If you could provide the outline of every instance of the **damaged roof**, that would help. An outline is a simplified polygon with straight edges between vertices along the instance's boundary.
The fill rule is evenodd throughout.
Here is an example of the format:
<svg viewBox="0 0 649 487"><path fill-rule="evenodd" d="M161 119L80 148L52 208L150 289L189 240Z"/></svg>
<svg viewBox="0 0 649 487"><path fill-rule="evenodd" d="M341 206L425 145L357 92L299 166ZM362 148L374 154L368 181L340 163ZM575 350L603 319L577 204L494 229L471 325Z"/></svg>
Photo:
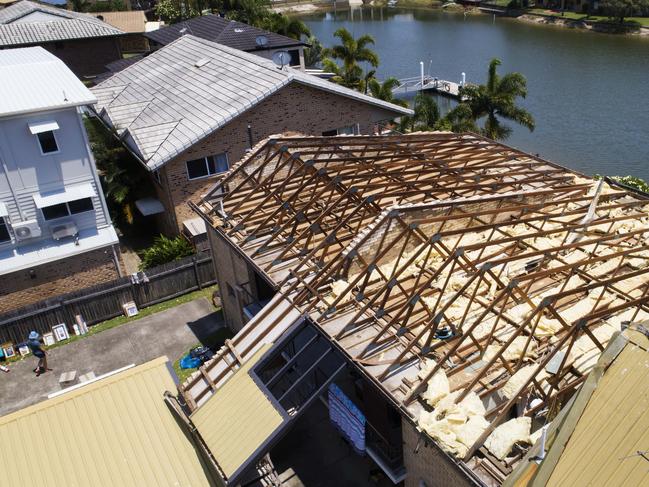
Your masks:
<svg viewBox="0 0 649 487"><path fill-rule="evenodd" d="M204 15L173 24L145 34L146 37L162 45L166 45L176 40L186 34L190 34L197 37L233 48L249 52L260 50L286 48L303 46L308 45L300 40L293 39L279 34L254 27L244 23L226 19L216 15ZM261 36L265 37L265 45L257 40Z"/></svg>
<svg viewBox="0 0 649 487"><path fill-rule="evenodd" d="M157 169L205 137L291 83L298 83L370 104L385 110L395 116L411 114L411 110L374 98L290 68L279 69L272 61L190 35L186 35L118 72L92 89L98 100L94 108L101 118L115 128L120 136L151 170Z"/></svg>
<svg viewBox="0 0 649 487"><path fill-rule="evenodd" d="M621 324L649 319L649 199L603 180L598 182L556 165L473 134L428 133L403 136L309 137L276 137L261 144L231 169L197 208L216 232L231 243L279 292L272 301L208 364L182 388L190 404L214 393L236 368L235 354L240 362L295 322L286 315L307 315L383 393L444 450L488 483L500 483L525 452L517 445L533 443L538 437L537 415L580 386ZM505 421L518 404L522 407L519 417Z"/></svg>
<svg viewBox="0 0 649 487"><path fill-rule="evenodd" d="M77 39L122 35L124 32L90 15L67 10L26 0L23 0L0 10L0 46L18 46Z"/></svg>

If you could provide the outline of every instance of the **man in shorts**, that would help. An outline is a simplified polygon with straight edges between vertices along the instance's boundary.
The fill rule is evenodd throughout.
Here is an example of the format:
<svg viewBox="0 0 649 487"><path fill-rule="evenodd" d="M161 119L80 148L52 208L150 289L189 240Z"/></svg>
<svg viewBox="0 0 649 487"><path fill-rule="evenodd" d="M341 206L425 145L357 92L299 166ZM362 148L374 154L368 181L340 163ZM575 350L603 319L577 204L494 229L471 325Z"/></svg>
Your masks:
<svg viewBox="0 0 649 487"><path fill-rule="evenodd" d="M37 366L34 370L37 377L44 373L48 370L52 370L47 368L47 353L44 349L41 339L39 335L36 331L30 331L29 338L26 344L29 348L32 354L39 359Z"/></svg>

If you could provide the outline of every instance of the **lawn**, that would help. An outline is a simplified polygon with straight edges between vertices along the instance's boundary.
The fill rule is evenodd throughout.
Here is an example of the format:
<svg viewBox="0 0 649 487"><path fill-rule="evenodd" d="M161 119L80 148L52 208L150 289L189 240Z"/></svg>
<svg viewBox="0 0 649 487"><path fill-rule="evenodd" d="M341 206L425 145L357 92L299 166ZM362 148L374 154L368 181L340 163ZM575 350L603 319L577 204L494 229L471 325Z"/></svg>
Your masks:
<svg viewBox="0 0 649 487"><path fill-rule="evenodd" d="M133 317L120 316L97 324L89 327L88 333L84 335L71 335L69 339L61 342L58 342L51 346L47 347L48 350L74 342L116 327L130 323L151 315L197 299L203 297L207 298L211 303L213 293L218 287L215 285L177 297L177 298L153 305L139 310L139 314ZM18 355L9 359L4 363L9 363L23 359Z"/></svg>
<svg viewBox="0 0 649 487"><path fill-rule="evenodd" d="M211 335L202 343L197 343L187 349L178 359L173 362L173 368L180 382L183 383L191 374L197 370L197 368L187 369L182 369L179 363L181 358L192 349L201 345L207 346L213 350L217 350L224 344L225 340L232 337L231 331L227 328L221 328Z"/></svg>
<svg viewBox="0 0 649 487"><path fill-rule="evenodd" d="M609 17L603 16L590 16L586 14L567 11L565 11L563 16L560 11L545 9L529 9L526 13L537 15L562 19L575 20L577 21L582 20L587 20L591 22L614 23ZM649 17L629 17L624 19L626 24L635 24L649 27Z"/></svg>

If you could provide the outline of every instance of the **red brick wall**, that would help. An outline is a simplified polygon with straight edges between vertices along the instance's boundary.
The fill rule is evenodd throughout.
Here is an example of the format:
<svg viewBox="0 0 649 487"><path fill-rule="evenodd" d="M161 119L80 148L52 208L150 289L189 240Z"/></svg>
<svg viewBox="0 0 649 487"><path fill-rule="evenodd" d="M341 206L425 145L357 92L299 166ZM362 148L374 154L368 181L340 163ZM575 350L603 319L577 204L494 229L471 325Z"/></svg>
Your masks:
<svg viewBox="0 0 649 487"><path fill-rule="evenodd" d="M0 276L0 313L19 308L46 299L116 279L120 276L114 262L111 247L104 248L80 254L70 258L55 261L33 268L35 272L35 278L31 277L28 269Z"/></svg>
<svg viewBox="0 0 649 487"><path fill-rule="evenodd" d="M79 78L103 73L107 71L106 64L121 58L121 52L119 46L119 38L115 37L102 37L98 38L84 39L42 44L42 47L61 59Z"/></svg>
<svg viewBox="0 0 649 487"><path fill-rule="evenodd" d="M394 118L394 114L361 102L296 83L292 83L247 112L193 146L175 159L166 164L165 171L177 222L177 228L181 230L183 221L196 216L187 203L191 200L195 201L212 188L218 176L188 181L185 161L226 152L231 165L237 162L249 147L247 124L251 123L253 135L253 145L268 136L290 131L303 133L309 135L322 135L322 132L347 126L359 124L361 134L371 134L377 121Z"/></svg>

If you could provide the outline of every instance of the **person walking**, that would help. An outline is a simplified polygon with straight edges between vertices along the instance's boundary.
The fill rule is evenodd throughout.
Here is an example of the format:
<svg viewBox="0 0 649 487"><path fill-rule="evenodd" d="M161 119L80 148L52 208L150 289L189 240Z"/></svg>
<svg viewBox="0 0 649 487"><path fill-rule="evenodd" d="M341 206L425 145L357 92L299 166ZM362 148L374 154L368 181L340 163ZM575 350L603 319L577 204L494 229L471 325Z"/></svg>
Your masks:
<svg viewBox="0 0 649 487"><path fill-rule="evenodd" d="M44 350L41 338L36 331L30 331L29 338L26 344L29 348L32 354L39 359L37 366L33 371L35 372L37 377L51 369L47 368L47 352Z"/></svg>

